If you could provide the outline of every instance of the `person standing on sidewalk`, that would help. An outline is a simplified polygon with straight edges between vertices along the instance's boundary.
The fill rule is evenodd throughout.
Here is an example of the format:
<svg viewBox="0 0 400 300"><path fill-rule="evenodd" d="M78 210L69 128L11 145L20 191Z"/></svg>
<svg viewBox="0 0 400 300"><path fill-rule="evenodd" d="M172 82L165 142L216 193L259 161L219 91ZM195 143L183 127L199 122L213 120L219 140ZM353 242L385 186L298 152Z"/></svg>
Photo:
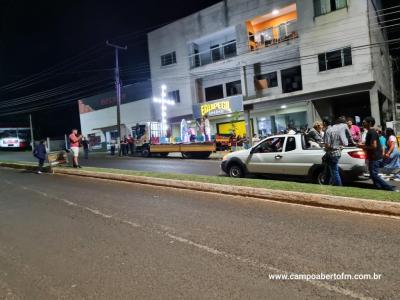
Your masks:
<svg viewBox="0 0 400 300"><path fill-rule="evenodd" d="M42 174L43 170L43 166L46 158L46 154L47 152L45 144L45 140L41 140L37 146L35 148L33 154L38 160L38 169L37 174Z"/></svg>
<svg viewBox="0 0 400 300"><path fill-rule="evenodd" d="M89 145L88 141L84 136L82 139L82 144L84 152L84 159L88 159L89 151Z"/></svg>
<svg viewBox="0 0 400 300"><path fill-rule="evenodd" d="M366 117L363 122L363 126L367 131L366 139L365 144L358 145L365 150L367 154L368 165L370 174L370 178L372 179L373 183L376 188L391 191L395 191L395 188L387 183L386 181L379 176L379 170L382 164L383 155L382 151L382 147L380 143L378 134L374 128L375 124L375 119L372 117Z"/></svg>
<svg viewBox="0 0 400 300"><path fill-rule="evenodd" d="M82 137L81 135L78 135L78 130L76 129L72 129L72 131L70 135L69 136L70 147L73 157L73 167L76 168L81 168L81 166L79 164L78 158L79 156L79 148Z"/></svg>

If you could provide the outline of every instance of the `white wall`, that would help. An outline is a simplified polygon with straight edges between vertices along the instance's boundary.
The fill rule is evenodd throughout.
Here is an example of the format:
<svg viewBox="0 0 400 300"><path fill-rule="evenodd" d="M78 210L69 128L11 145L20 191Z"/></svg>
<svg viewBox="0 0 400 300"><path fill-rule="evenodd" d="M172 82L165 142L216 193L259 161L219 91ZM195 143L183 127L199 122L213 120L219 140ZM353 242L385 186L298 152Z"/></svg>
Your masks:
<svg viewBox="0 0 400 300"><path fill-rule="evenodd" d="M390 99L392 98L391 91L391 78L390 74L393 70L390 70L389 51L388 44L384 42L387 38L383 35L380 24L378 26L378 20L376 17L376 12L373 5L372 1L368 0L370 30L371 44L381 44L371 48L372 61L373 71L374 80L376 81L377 89L381 91L386 97ZM383 27L388 24L382 23ZM380 2L379 0L374 2ZM381 14L383 12L378 12Z"/></svg>
<svg viewBox="0 0 400 300"><path fill-rule="evenodd" d="M300 55L305 58L310 56L310 59L302 59L303 89L306 91L315 91L327 89L373 81L371 62L370 49L367 47L360 50L357 47L369 44L369 35L367 9L366 1L354 0L348 0L348 8L341 9L322 16L314 17L314 12L311 1L298 1L298 7L299 19L301 23L299 32L300 46ZM346 47L352 46L352 65L330 70L319 72L318 58L318 54Z"/></svg>
<svg viewBox="0 0 400 300"><path fill-rule="evenodd" d="M104 141L104 136L100 130L93 130L96 128L100 128L112 126L116 126L117 112L116 106L108 108L99 110L88 113L82 114L80 116L82 134L86 136L93 133L97 134L102 135L102 141ZM141 123L153 120L152 105L152 99L145 99L121 105L121 124L125 125L127 128L131 128L133 126L137 123Z"/></svg>

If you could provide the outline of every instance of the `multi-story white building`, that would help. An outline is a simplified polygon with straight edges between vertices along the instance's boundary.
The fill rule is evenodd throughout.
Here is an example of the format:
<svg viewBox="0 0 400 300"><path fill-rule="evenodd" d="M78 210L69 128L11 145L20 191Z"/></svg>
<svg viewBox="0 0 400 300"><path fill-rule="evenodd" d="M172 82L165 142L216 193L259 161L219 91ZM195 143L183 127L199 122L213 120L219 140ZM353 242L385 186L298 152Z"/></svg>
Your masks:
<svg viewBox="0 0 400 300"><path fill-rule="evenodd" d="M182 119L196 119L207 113L213 124L213 133L230 131L234 123L237 133L243 135L247 123L247 134L258 133L264 135L280 131L290 127L310 127L315 120L345 115L359 120L368 115L374 116L378 124L384 124L392 118L391 89L389 55L384 32L381 26L380 0L226 0L217 4L149 33L148 42L153 94L158 96L162 84L167 85L170 98L174 98L177 103L169 112L170 121L177 124Z"/></svg>

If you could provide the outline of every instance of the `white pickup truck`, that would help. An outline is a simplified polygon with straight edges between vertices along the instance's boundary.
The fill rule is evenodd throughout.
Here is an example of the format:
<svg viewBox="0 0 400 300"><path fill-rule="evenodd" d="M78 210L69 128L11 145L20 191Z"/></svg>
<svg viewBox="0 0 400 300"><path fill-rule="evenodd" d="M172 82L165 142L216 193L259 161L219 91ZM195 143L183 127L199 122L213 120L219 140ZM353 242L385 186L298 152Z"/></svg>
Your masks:
<svg viewBox="0 0 400 300"><path fill-rule="evenodd" d="M322 163L322 158L325 152L322 148L310 148L302 134L294 135L280 135L268 137L249 149L235 152L226 155L223 159L221 166L222 170L231 177L243 177L247 174L264 174L306 177L316 183L322 183L324 176L324 166ZM355 147L344 147L339 163L340 172L344 181L354 181L366 171L366 166L365 161L366 155L362 149Z"/></svg>

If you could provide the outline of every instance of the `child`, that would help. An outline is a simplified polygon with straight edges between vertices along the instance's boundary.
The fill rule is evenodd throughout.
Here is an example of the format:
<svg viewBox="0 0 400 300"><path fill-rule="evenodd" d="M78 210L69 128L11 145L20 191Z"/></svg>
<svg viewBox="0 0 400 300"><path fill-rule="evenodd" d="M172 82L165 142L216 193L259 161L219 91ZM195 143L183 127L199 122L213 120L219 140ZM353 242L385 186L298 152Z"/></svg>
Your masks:
<svg viewBox="0 0 400 300"><path fill-rule="evenodd" d="M42 174L44 162L46 158L46 153L47 153L44 140L41 140L39 144L35 148L33 154L38 160L38 169L37 173L40 174Z"/></svg>

